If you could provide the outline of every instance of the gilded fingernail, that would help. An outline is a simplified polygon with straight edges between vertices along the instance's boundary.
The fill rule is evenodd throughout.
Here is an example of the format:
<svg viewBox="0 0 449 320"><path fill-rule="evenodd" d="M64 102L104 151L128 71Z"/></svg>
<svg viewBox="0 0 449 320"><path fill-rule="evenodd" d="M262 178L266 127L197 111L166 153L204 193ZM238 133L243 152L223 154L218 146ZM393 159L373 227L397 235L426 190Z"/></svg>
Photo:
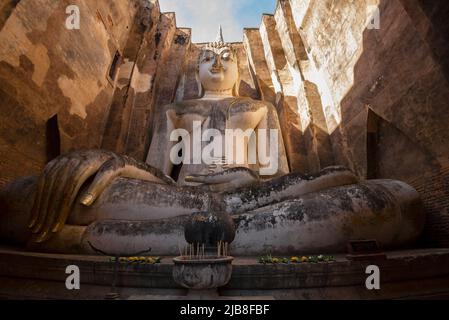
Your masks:
<svg viewBox="0 0 449 320"><path fill-rule="evenodd" d="M33 233L37 233L41 230L42 226L42 223L39 224L34 226L33 230L32 231Z"/></svg>
<svg viewBox="0 0 449 320"><path fill-rule="evenodd" d="M45 232L43 233L38 237L36 241L37 243L41 243L45 241L47 237L47 234L49 233Z"/></svg>
<svg viewBox="0 0 449 320"><path fill-rule="evenodd" d="M30 229L34 227L35 224L37 219L34 219L30 221L28 225L28 229L29 227Z"/></svg>
<svg viewBox="0 0 449 320"><path fill-rule="evenodd" d="M92 204L93 200L93 198L94 198L92 194L88 193L86 194L82 197L80 201L82 205L88 206Z"/></svg>
<svg viewBox="0 0 449 320"><path fill-rule="evenodd" d="M55 233L59 231L60 223L58 223L52 228L52 232Z"/></svg>

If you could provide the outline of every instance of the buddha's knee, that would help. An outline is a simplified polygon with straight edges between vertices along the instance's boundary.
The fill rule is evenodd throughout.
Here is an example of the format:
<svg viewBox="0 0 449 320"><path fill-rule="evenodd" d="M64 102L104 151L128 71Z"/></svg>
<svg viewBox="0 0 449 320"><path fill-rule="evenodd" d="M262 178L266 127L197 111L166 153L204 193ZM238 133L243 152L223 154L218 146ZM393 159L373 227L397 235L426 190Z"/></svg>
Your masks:
<svg viewBox="0 0 449 320"><path fill-rule="evenodd" d="M179 254L179 247L185 243L184 231L184 227L190 216L186 215L173 218L142 221L118 220L107 220L97 221L89 225L86 229L82 237L82 246L85 251L91 251L92 247L103 251L109 254L123 254L128 255L133 253L146 251L151 248L151 254L156 255L175 255Z"/></svg>
<svg viewBox="0 0 449 320"><path fill-rule="evenodd" d="M343 252L348 241L356 239L375 239L385 248L400 247L411 243L416 240L422 231L424 223L424 214L418 193L410 186L402 182L390 180L373 180L364 183L332 188L318 193L308 194L295 199L259 209L249 214L244 214L236 217L237 229L236 238L233 244L235 253L257 254L269 252L289 253L298 252Z"/></svg>

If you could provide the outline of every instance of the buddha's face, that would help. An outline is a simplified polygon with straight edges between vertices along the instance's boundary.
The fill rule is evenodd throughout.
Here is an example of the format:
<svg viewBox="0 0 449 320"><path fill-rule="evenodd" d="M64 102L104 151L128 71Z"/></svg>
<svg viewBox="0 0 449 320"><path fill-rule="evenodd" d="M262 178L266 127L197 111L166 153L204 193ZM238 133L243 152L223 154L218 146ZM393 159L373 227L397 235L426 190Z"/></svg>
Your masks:
<svg viewBox="0 0 449 320"><path fill-rule="evenodd" d="M209 91L224 91L233 89L238 79L238 69L237 60L235 54L231 48L227 46L220 48L212 48L208 47L201 52L199 59L199 78L204 90Z"/></svg>

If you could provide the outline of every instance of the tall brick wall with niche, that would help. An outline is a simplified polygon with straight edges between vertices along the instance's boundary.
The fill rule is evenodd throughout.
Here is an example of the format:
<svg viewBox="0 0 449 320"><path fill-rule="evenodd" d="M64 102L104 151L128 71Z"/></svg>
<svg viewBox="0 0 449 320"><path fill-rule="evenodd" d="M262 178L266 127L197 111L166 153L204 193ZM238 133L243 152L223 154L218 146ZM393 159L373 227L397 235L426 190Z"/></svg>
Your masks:
<svg viewBox="0 0 449 320"><path fill-rule="evenodd" d="M100 147L106 122L114 92L114 80L109 77L111 65L117 53L126 58L130 34L139 32L140 24L135 21L139 16L138 12L152 10L153 3L141 0L121 1L87 1L45 0L39 1L21 0L19 1L3 1L0 10L0 185L4 185L15 177L39 173L45 164L59 152L65 152L82 148L95 148ZM66 8L70 5L78 5L80 20L80 29L70 30L66 28ZM58 139L53 139L54 135L58 135Z"/></svg>

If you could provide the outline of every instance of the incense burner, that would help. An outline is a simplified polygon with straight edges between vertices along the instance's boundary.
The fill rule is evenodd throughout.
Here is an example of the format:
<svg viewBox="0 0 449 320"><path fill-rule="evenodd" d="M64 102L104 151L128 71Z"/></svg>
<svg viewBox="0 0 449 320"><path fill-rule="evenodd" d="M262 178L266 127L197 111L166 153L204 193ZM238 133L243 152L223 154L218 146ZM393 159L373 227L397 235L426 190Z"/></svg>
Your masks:
<svg viewBox="0 0 449 320"><path fill-rule="evenodd" d="M182 257L177 257L173 259L174 264L173 273L173 277L175 282L185 288L196 290L209 290L224 286L229 282L232 272L232 265L233 257L208 257L204 259L193 259L184 256Z"/></svg>

